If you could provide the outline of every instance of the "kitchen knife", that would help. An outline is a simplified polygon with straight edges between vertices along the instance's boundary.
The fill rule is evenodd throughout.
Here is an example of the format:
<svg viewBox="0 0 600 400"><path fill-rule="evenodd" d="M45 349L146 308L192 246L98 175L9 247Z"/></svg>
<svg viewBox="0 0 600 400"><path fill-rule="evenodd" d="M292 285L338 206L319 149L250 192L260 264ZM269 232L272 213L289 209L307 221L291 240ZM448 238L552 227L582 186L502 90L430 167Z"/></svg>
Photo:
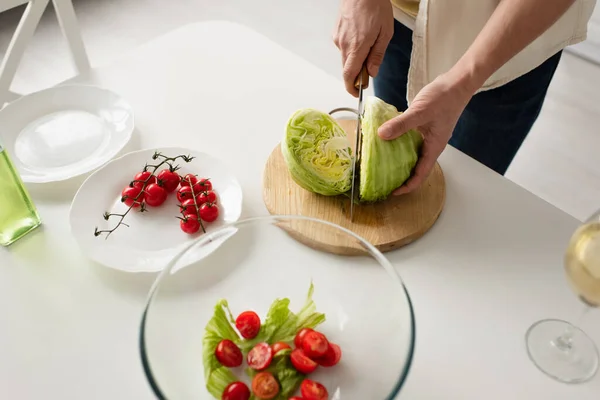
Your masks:
<svg viewBox="0 0 600 400"><path fill-rule="evenodd" d="M362 143L362 128L361 124L364 111L363 104L363 89L368 88L369 82L369 76L366 67L364 65L355 81L354 85L358 90L359 94L358 97L357 120L354 157L353 161L352 172L351 200L350 207L350 221L352 222L354 218L354 204L358 201L359 193L358 189L360 182L360 158Z"/></svg>

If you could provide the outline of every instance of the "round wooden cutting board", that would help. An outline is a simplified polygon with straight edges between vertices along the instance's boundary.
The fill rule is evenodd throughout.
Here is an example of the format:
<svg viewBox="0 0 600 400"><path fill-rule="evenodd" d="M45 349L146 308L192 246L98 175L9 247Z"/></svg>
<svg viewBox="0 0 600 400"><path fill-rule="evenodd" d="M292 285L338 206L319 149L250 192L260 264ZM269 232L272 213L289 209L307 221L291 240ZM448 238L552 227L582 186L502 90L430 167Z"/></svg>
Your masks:
<svg viewBox="0 0 600 400"><path fill-rule="evenodd" d="M433 225L442 211L445 201L445 179L441 168L437 162L428 179L414 192L400 196L391 196L386 200L375 204L355 205L354 212L354 222L349 221L350 199L346 196L337 196L331 197L315 194L300 187L292 178L286 165L279 145L277 145L269 157L264 170L263 183L263 198L268 211L274 215L299 215L321 219L337 224L350 230L362 237L384 253L412 242L424 235ZM358 243L340 235L335 235L332 231L313 229L314 225L304 223L290 224L284 229L296 239L309 246L336 254L349 255L364 254L364 250ZM347 133L352 144L356 125L356 120L337 120Z"/></svg>

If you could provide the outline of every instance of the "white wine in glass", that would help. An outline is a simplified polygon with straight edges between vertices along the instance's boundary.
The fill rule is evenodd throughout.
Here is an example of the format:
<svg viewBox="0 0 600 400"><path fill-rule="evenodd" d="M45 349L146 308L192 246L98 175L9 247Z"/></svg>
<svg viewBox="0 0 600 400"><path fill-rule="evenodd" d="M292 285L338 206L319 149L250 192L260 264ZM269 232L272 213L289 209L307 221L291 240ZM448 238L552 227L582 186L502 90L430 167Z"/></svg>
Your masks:
<svg viewBox="0 0 600 400"><path fill-rule="evenodd" d="M599 358L598 350L592 339L579 328L565 321L553 319L548 319L537 322L530 327L526 335L526 343L529 357L540 370L549 376L561 382L578 383L589 381L598 372ZM564 259L564 264L568 281L571 287L585 305L587 309L600 307L600 209L575 231L568 244Z"/></svg>

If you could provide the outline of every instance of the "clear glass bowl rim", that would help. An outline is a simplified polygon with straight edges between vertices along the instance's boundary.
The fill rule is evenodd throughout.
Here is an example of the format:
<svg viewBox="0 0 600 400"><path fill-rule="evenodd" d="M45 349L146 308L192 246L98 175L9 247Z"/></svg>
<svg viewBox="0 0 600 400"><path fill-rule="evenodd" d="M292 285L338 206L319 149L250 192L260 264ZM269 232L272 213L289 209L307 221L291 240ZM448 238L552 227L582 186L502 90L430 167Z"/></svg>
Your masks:
<svg viewBox="0 0 600 400"><path fill-rule="evenodd" d="M408 353L403 370L391 391L384 400L394 400L399 393L407 378L413 362L416 338L416 325L414 309L409 293L400 275L389 261L378 249L363 238L350 230L339 225L321 219L297 215L271 215L245 218L225 225L214 231L201 236L184 246L158 275L150 289L142 315L139 331L139 348L141 360L145 376L153 392L158 400L169 400L162 392L152 372L145 344L145 329L148 312L163 279L173 268L177 263L191 248L201 246L224 234L231 229L259 223L270 223L280 220L294 220L312 222L328 226L341 231L359 241L369 253L387 271L391 278L395 279L402 289L406 297L410 313L411 327L411 335Z"/></svg>

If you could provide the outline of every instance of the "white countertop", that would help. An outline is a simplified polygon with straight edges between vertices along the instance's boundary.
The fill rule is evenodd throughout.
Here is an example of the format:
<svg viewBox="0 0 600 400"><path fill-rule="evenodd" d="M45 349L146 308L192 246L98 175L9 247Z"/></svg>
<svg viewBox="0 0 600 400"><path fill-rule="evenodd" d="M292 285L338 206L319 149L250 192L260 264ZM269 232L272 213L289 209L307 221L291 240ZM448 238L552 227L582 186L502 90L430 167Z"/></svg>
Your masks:
<svg viewBox="0 0 600 400"><path fill-rule="evenodd" d="M582 306L567 286L562 267L562 252L578 221L449 147L439 159L447 180L447 203L439 220L429 233L408 247L386 254L405 280L415 307L417 327L416 351L413 366L398 399L559 399L596 400L600 391L600 375L585 385L566 385L555 382L538 371L528 359L524 345L524 333L532 322L549 317L577 320ZM353 106L356 100L345 93L341 79L329 75L262 36L242 26L226 22L210 22L187 26L160 38L76 81L99 85L118 92L130 101L136 113L137 132L127 150L160 146L190 146L227 160L240 181L245 195L243 217L267 214L260 192L264 162L280 138L289 115L299 107L313 107L327 111L338 106ZM43 228L7 249L0 249L0 310L3 320L0 337L0 398L81 400L148 399L154 398L143 374L138 352L138 327L147 292L156 275L120 273L86 261L70 235L67 218L70 201L83 178L51 186L28 185L45 223ZM582 327L600 344L600 314L592 311Z"/></svg>

